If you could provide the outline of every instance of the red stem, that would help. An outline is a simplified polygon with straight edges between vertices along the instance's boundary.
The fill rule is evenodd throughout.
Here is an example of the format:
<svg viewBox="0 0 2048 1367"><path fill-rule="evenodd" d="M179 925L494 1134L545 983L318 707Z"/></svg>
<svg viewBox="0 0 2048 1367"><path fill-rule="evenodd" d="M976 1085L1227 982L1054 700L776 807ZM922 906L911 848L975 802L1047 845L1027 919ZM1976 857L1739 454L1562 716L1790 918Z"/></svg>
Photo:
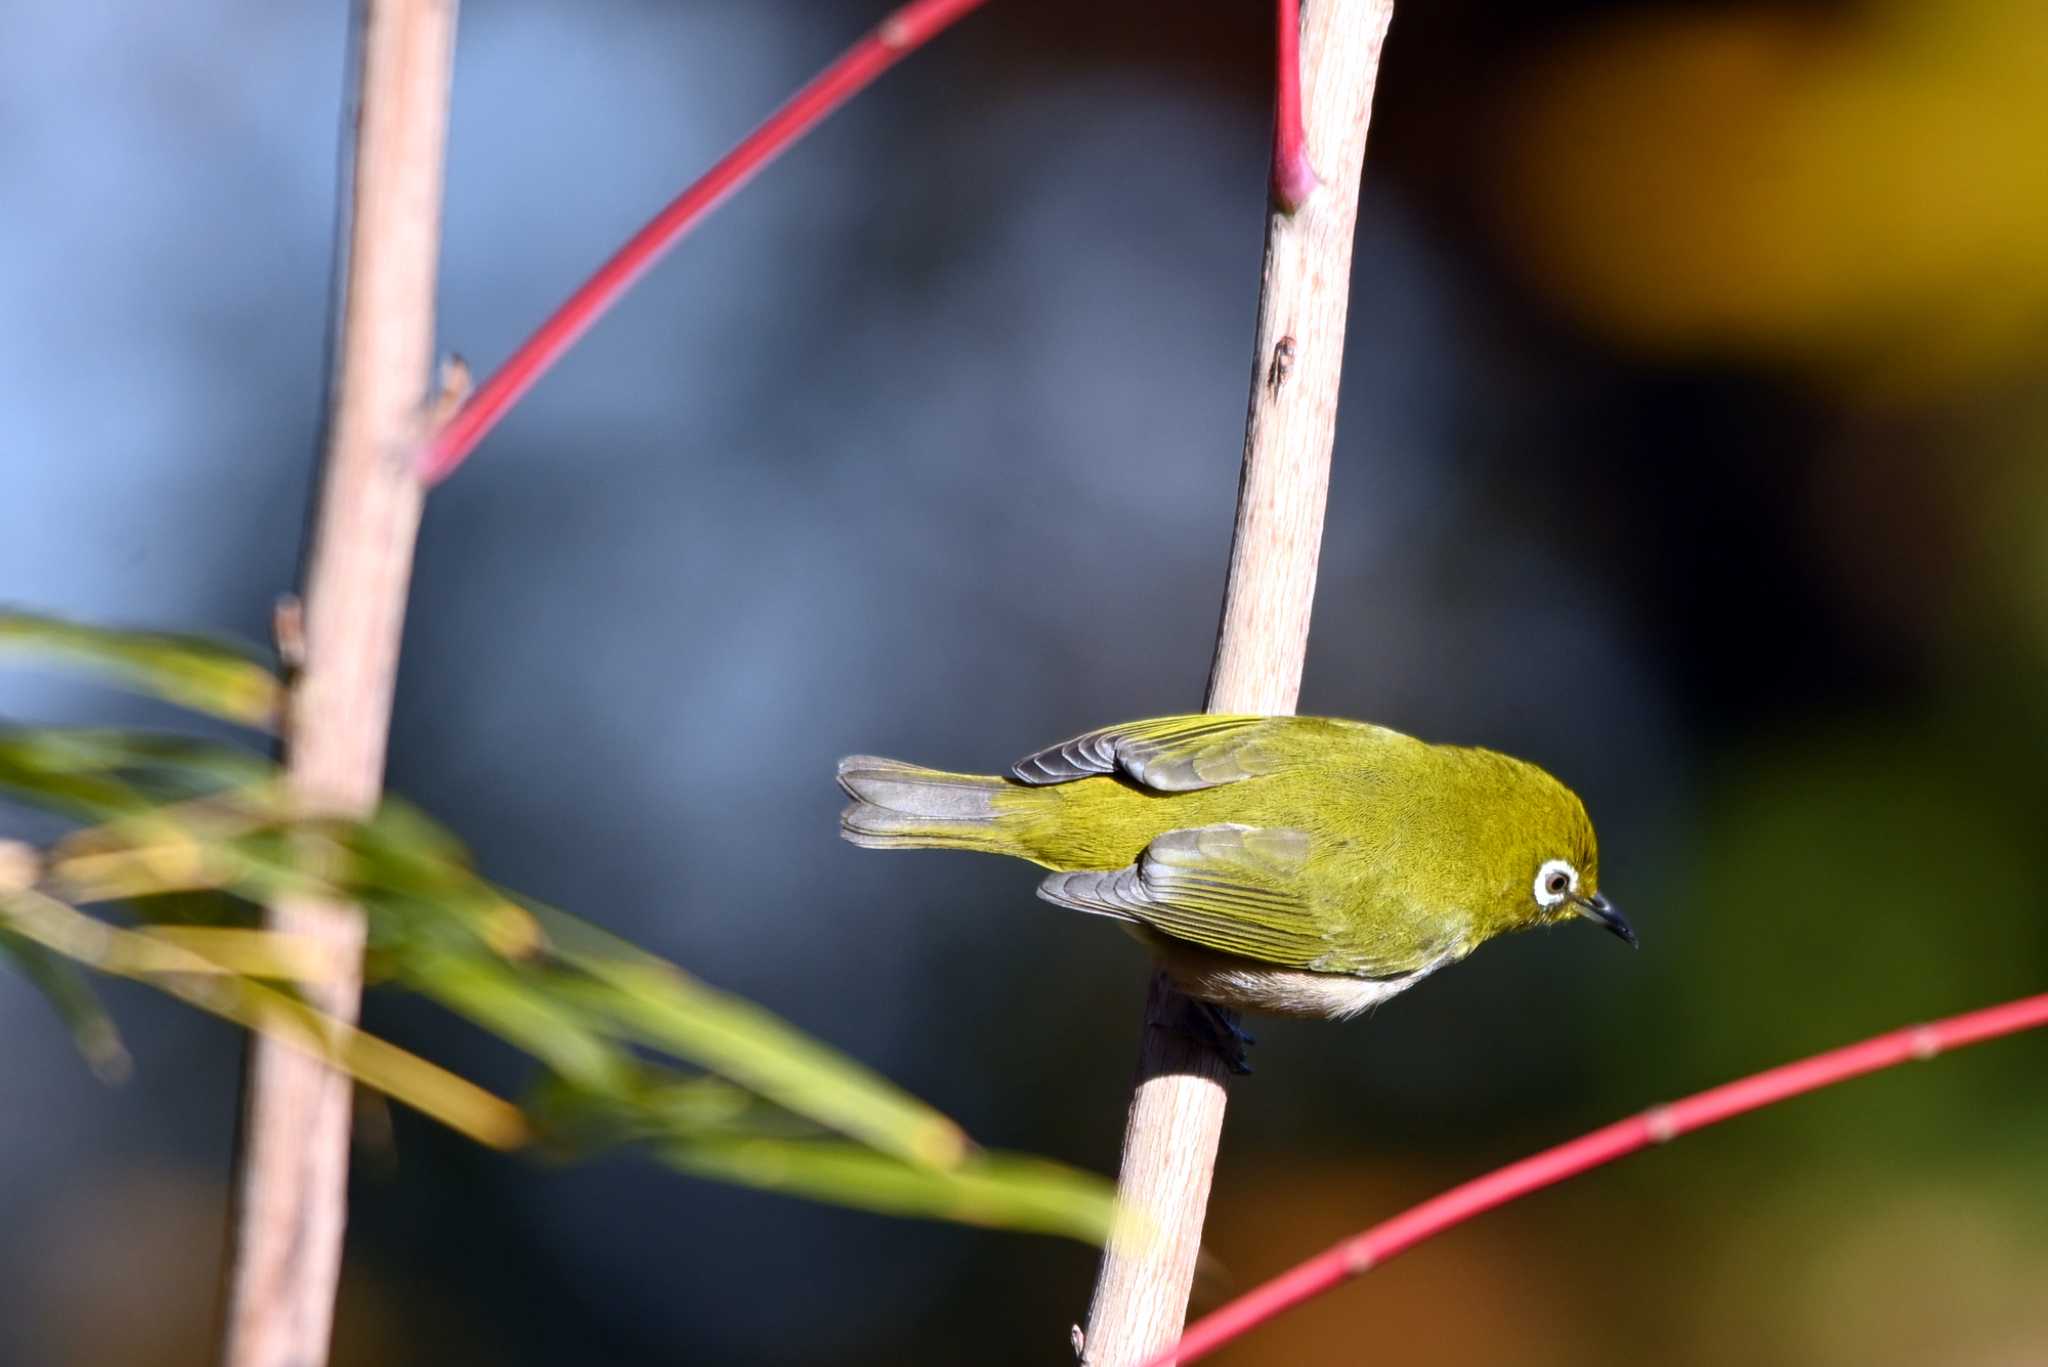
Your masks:
<svg viewBox="0 0 2048 1367"><path fill-rule="evenodd" d="M450 475L542 375L697 222L766 165L894 63L982 5L986 0L915 0L900 7L792 97L705 174L673 200L614 255L541 326L434 436L422 456L420 474L432 486Z"/></svg>
<svg viewBox="0 0 2048 1367"><path fill-rule="evenodd" d="M1276 0L1276 72L1274 138L1272 162L1272 194L1278 207L1290 214L1302 206L1320 183L1309 156L1303 124L1299 49L1300 37L1299 0Z"/></svg>
<svg viewBox="0 0 2048 1367"><path fill-rule="evenodd" d="M1201 1319L1173 1346L1149 1360L1144 1367L1168 1367L1204 1356L1263 1322L1485 1211L1647 1147L1745 1113L1867 1073L2048 1024L2048 993L1922 1025L1906 1027L1863 1042L1791 1063L1652 1109L1463 1184L1336 1245Z"/></svg>

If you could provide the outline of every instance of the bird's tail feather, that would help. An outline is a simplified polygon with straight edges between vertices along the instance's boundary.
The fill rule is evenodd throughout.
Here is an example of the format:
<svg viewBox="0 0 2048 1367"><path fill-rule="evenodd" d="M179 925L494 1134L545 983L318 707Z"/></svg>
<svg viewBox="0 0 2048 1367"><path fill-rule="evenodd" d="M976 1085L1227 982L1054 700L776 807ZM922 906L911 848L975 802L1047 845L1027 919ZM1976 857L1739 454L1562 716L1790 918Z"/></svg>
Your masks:
<svg viewBox="0 0 2048 1367"><path fill-rule="evenodd" d="M873 848L955 848L1007 854L1017 852L1013 836L1003 828L995 797L1013 785L998 777L949 773L875 756L853 756L839 761L837 782L854 801L841 812L842 837L858 845Z"/></svg>

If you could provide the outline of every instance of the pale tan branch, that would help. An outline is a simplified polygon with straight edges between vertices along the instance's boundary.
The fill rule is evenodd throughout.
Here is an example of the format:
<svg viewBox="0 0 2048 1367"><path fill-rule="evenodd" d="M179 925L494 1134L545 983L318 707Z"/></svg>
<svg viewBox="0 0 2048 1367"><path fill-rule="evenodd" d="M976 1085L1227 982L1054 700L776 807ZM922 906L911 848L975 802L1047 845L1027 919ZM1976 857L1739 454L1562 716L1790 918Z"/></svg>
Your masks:
<svg viewBox="0 0 2048 1367"><path fill-rule="evenodd" d="M352 206L330 433L304 585L303 666L293 686L286 731L290 792L301 811L365 815L378 801L422 489L414 471L426 415L433 346L444 145L456 0L363 0ZM267 1038L255 1038L248 1071L223 1356L228 1367L313 1367L327 1358L345 1222L351 1107L349 1080L316 1057ZM360 992L361 915L350 906L290 900L270 908L271 928L326 941L350 970L307 992L312 1006L346 1026L356 1019Z"/></svg>
<svg viewBox="0 0 2048 1367"><path fill-rule="evenodd" d="M1315 0L1304 6L1301 49L1310 160L1327 178L1294 213L1275 210L1269 219L1236 529L1207 702L1210 711L1279 714L1294 711L1305 656L1337 412L1355 223L1372 96L1393 0ZM1221 1061L1175 1028L1185 1006L1160 975L1148 995L1137 1082L1127 1122L1118 1193L1133 1231L1105 1253L1082 1346L1088 1367L1130 1367L1177 1338L1185 1318L1226 1103Z"/></svg>

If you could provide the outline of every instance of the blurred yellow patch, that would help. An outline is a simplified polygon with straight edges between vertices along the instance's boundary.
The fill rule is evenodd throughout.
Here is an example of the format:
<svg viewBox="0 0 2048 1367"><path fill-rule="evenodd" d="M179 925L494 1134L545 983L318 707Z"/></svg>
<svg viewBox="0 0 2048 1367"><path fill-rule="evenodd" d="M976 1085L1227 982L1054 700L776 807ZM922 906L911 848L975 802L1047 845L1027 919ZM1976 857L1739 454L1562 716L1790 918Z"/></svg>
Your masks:
<svg viewBox="0 0 2048 1367"><path fill-rule="evenodd" d="M1611 22L1558 51L1519 94L1505 133L1500 232L1537 284L1591 324L1647 351L1760 359L1812 368L1867 391L1919 395L2014 372L2048 354L2048 108L2041 77L2048 52L2048 7L2035 0L1896 0L1817 20L1769 12L1667 15Z"/></svg>

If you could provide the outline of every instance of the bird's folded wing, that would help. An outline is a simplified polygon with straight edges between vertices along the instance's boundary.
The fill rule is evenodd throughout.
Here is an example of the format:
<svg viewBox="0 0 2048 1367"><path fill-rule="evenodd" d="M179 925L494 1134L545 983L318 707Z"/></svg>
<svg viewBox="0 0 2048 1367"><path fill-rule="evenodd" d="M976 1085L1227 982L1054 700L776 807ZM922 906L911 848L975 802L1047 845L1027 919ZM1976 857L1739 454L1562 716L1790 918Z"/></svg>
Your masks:
<svg viewBox="0 0 2048 1367"><path fill-rule="evenodd" d="M1297 829L1217 825L1166 832L1152 841L1135 864L1113 871L1054 873L1041 882L1040 896L1057 904L1140 923L1175 939L1276 965L1324 971L1374 972L1354 965L1330 939L1300 887L1311 838Z"/></svg>
<svg viewBox="0 0 2048 1367"><path fill-rule="evenodd" d="M1288 764L1284 748L1276 743L1287 729L1300 723L1297 718L1198 714L1127 723L1090 732L1027 756L1011 767L1015 777L1027 784L1044 785L1121 772L1142 785L1163 792L1191 791L1276 772Z"/></svg>

